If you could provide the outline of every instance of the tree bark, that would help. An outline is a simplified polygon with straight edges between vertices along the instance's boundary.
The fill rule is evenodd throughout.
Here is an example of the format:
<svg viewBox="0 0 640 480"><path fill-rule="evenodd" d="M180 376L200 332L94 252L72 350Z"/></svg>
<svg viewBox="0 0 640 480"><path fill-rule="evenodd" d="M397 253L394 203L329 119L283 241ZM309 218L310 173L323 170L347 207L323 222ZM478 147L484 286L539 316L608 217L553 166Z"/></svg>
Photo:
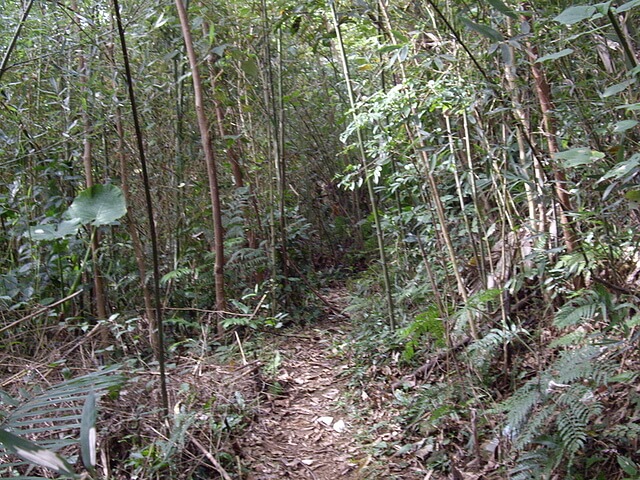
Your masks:
<svg viewBox="0 0 640 480"><path fill-rule="evenodd" d="M224 253L222 218L216 162L212 146L209 124L204 110L203 89L198 67L198 60L194 48L187 13L182 0L175 0L175 2L180 20L183 37L192 74L194 93L195 107L208 176L214 232L214 247L215 261L214 268L216 309L219 313L226 309L226 301L224 287L224 266L225 262ZM221 324L218 317L218 334L223 333Z"/></svg>
<svg viewBox="0 0 640 480"><path fill-rule="evenodd" d="M107 315L106 298L103 278L98 265L98 251L100 247L100 231L94 231L96 227L91 226L91 247L94 291L95 312L97 319L106 319ZM81 115L83 124L83 162L86 187L90 188L94 186L92 158L92 142L91 137L93 128L90 115L87 110L88 104L83 110ZM88 76L88 66L84 55L81 51L78 56L78 64L79 78L82 93L89 103L87 88ZM76 13L78 9L77 4L74 0L71 9ZM102 336L104 342L107 340L105 331Z"/></svg>
<svg viewBox="0 0 640 480"><path fill-rule="evenodd" d="M526 52L530 62L531 71L534 81L534 85L542 116L542 123L543 133L546 139L550 159L560 151L557 142L555 121L553 117L554 107L552 100L550 86L542 69L537 61L538 57L537 48L531 44L526 44ZM578 241L572 224L568 214L572 209L572 203L567 188L567 181L564 171L552 161L550 166L553 172L555 194L559 204L560 222L563 233L565 247L569 253L576 251L578 247ZM523 21L528 21L527 17L523 17Z"/></svg>

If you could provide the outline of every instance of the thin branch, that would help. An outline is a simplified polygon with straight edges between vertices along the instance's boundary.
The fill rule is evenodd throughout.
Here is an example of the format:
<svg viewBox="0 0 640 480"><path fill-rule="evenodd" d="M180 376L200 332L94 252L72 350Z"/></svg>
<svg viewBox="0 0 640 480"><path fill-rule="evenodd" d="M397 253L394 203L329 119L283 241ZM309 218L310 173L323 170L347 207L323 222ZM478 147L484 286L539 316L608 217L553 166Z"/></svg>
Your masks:
<svg viewBox="0 0 640 480"><path fill-rule="evenodd" d="M49 305L48 305L37 311L19 319L1 328L0 329L0 333L10 329L26 321L38 316L59 305L64 303L80 294L83 290L81 289L77 291Z"/></svg>
<svg viewBox="0 0 640 480"><path fill-rule="evenodd" d="M30 0L25 9L25 10L8 47L6 51L1 64L0 65L0 81L4 73L8 70L7 66L10 57L14 49L21 32L21 30L28 17L30 11L34 3L34 0Z"/></svg>
<svg viewBox="0 0 640 480"><path fill-rule="evenodd" d="M136 135L139 156L143 180L152 249L152 255L154 286L154 299L156 314L155 318L157 335L157 349L156 353L159 365L160 379L160 386L162 401L162 409L166 418L169 414L168 393L166 383L165 360L163 330L162 303L160 297L160 287L159 282L160 278L158 244L150 186L141 127L136 104L131 71L123 25L121 18L118 0L113 0L115 14L123 56L125 72L125 77L127 85Z"/></svg>

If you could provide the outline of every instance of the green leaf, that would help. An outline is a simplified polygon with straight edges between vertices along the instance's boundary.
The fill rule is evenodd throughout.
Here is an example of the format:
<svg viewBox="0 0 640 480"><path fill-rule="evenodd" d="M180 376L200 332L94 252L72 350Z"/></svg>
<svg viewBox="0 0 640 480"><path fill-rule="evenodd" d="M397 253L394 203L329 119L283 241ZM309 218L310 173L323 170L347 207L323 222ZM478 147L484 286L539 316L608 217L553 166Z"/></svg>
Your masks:
<svg viewBox="0 0 640 480"><path fill-rule="evenodd" d="M500 42L504 40L504 37L497 31L489 26L478 24L464 17L460 18L464 24L470 29L475 31L488 38L496 42Z"/></svg>
<svg viewBox="0 0 640 480"><path fill-rule="evenodd" d="M638 372L627 371L613 376L609 378L609 383L627 383L635 381L638 375Z"/></svg>
<svg viewBox="0 0 640 480"><path fill-rule="evenodd" d="M567 25L571 25L592 17L596 12L596 7L589 5L582 6L573 6L566 9L552 20Z"/></svg>
<svg viewBox="0 0 640 480"><path fill-rule="evenodd" d="M386 53L400 49L403 46L399 44L395 44L393 45L386 45L379 48L378 52L382 54Z"/></svg>
<svg viewBox="0 0 640 480"><path fill-rule="evenodd" d="M620 455L617 456L617 461L620 467L626 474L635 477L640 473L637 464L627 457Z"/></svg>
<svg viewBox="0 0 640 480"><path fill-rule="evenodd" d="M126 214L127 211L123 193L120 188L113 185L96 185L81 192L73 202L65 214L66 218L77 219L84 224L88 223L95 226L99 226L111 224Z"/></svg>
<svg viewBox="0 0 640 480"><path fill-rule="evenodd" d="M501 13L511 18L516 19L518 18L516 14L512 9L507 6L500 0L487 0L488 3Z"/></svg>
<svg viewBox="0 0 640 480"><path fill-rule="evenodd" d="M626 192L625 191L624 197L628 200L634 202L640 202L640 190L634 189L636 190L630 190Z"/></svg>
<svg viewBox="0 0 640 480"><path fill-rule="evenodd" d="M56 453L50 450L41 447L27 440L0 428L0 443L9 451L19 456L30 463L39 465L50 469L62 474L76 478L76 474L66 460Z"/></svg>
<svg viewBox="0 0 640 480"><path fill-rule="evenodd" d="M211 52L220 57L224 57L225 51L229 46L229 44L222 44L211 49Z"/></svg>
<svg viewBox="0 0 640 480"><path fill-rule="evenodd" d="M605 156L602 152L594 151L588 148L582 147L580 148L576 148L554 154L553 157L557 160L562 160L564 168L570 168L591 163L595 160L602 158Z"/></svg>
<svg viewBox="0 0 640 480"><path fill-rule="evenodd" d="M624 162L621 162L617 164L608 172L599 179L596 183L599 183L610 178L619 179L625 177L631 173L636 171L640 165L640 154L635 154Z"/></svg>
<svg viewBox="0 0 640 480"><path fill-rule="evenodd" d="M82 416L80 436L80 441L82 460L85 467L89 472L93 471L96 463L96 431L95 424L97 415L96 412L96 395L92 391L87 397L83 407Z"/></svg>
<svg viewBox="0 0 640 480"><path fill-rule="evenodd" d="M616 7L616 13L621 13L632 9L640 5L640 0L632 0L618 7Z"/></svg>
<svg viewBox="0 0 640 480"><path fill-rule="evenodd" d="M617 133L621 133L626 131L638 125L638 121L634 120L624 120L616 123L614 128L614 132Z"/></svg>
<svg viewBox="0 0 640 480"><path fill-rule="evenodd" d="M600 95L604 98L606 98L617 94L625 90L626 88L635 83L635 78L630 79L606 88L604 92Z"/></svg>
<svg viewBox="0 0 640 480"><path fill-rule="evenodd" d="M539 63L560 58L569 55L575 51L571 48L567 48L555 53L545 55L541 57L536 60L536 63Z"/></svg>
<svg viewBox="0 0 640 480"><path fill-rule="evenodd" d="M640 103L632 103L634 104L630 104L620 105L614 108L618 109L616 110L625 109L629 112L636 111L640 110Z"/></svg>
<svg viewBox="0 0 640 480"><path fill-rule="evenodd" d="M50 224L44 224L29 228L30 236L32 239L37 241L44 240L51 240L60 239L68 236L75 235L78 231L80 224L80 219L74 219L62 221L58 225Z"/></svg>
<svg viewBox="0 0 640 480"><path fill-rule="evenodd" d="M241 68L245 74L249 77L257 77L259 73L258 67L256 63L253 58L249 58L241 62Z"/></svg>
<svg viewBox="0 0 640 480"><path fill-rule="evenodd" d="M611 8L612 0L610 0L602 3L598 3L593 5L596 9L597 13L598 13L603 16L607 15ZM599 17L598 16L594 16L594 19Z"/></svg>
<svg viewBox="0 0 640 480"><path fill-rule="evenodd" d="M154 30L161 27L167 23L168 19L165 17L164 12L161 12L159 16L156 20L152 28Z"/></svg>

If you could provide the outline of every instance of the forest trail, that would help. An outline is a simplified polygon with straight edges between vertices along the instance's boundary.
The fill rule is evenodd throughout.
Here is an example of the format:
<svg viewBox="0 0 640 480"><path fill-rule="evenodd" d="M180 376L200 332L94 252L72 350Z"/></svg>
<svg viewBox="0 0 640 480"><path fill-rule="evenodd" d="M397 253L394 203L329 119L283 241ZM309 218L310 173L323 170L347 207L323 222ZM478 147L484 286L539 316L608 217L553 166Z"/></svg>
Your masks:
<svg viewBox="0 0 640 480"><path fill-rule="evenodd" d="M275 340L274 347L281 360L275 376L266 387L266 399L257 411L257 418L239 440L246 463L252 472L247 478L252 480L293 479L333 480L338 478L357 479L362 453L355 436L357 420L348 409L349 404L347 382L344 374L349 367L346 357L340 354L340 345L344 344L349 326L349 321L337 314L329 313L319 322ZM344 306L344 295L333 293L330 301L340 311Z"/></svg>
<svg viewBox="0 0 640 480"><path fill-rule="evenodd" d="M385 457L379 448L385 441L402 437L401 429L395 422L396 411L392 405L393 396L388 384L370 384L366 387L353 385L351 374L355 359L350 338L351 323L347 316L326 311L323 320L275 338L273 345L281 360L275 376L265 388L265 398L257 410L253 423L244 431L238 441L244 464L251 472L246 478L252 480L302 479L327 480L423 479L414 463L393 455ZM347 293L340 289L333 289L326 295L335 312L341 312L347 305Z"/></svg>

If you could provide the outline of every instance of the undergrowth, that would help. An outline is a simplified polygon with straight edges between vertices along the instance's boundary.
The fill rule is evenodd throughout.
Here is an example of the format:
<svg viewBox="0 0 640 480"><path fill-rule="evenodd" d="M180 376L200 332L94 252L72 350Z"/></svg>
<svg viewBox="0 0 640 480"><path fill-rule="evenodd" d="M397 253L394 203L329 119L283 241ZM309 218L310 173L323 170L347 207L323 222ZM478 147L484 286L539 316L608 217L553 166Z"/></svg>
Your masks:
<svg viewBox="0 0 640 480"><path fill-rule="evenodd" d="M638 327L640 316L636 312L635 297L615 293L597 283L573 294L549 317L531 317L543 312L527 310L509 318L508 324L500 320L499 296L492 292L482 292L444 318L434 306L403 311L404 323L394 332L387 328L381 308L382 299L370 276L364 275L351 288L353 295L349 309L355 325L353 336L353 385L370 385L385 381L392 394L387 399L389 409L395 412L392 421L402 428L393 445L387 445L387 454L396 455L400 452L436 478L482 473L485 478L523 480L562 478L567 479L640 479L640 453L638 446L640 427L640 397L635 386L638 378ZM483 327L477 339L468 338L468 323L459 321L462 314L482 319L494 319L493 325Z"/></svg>

